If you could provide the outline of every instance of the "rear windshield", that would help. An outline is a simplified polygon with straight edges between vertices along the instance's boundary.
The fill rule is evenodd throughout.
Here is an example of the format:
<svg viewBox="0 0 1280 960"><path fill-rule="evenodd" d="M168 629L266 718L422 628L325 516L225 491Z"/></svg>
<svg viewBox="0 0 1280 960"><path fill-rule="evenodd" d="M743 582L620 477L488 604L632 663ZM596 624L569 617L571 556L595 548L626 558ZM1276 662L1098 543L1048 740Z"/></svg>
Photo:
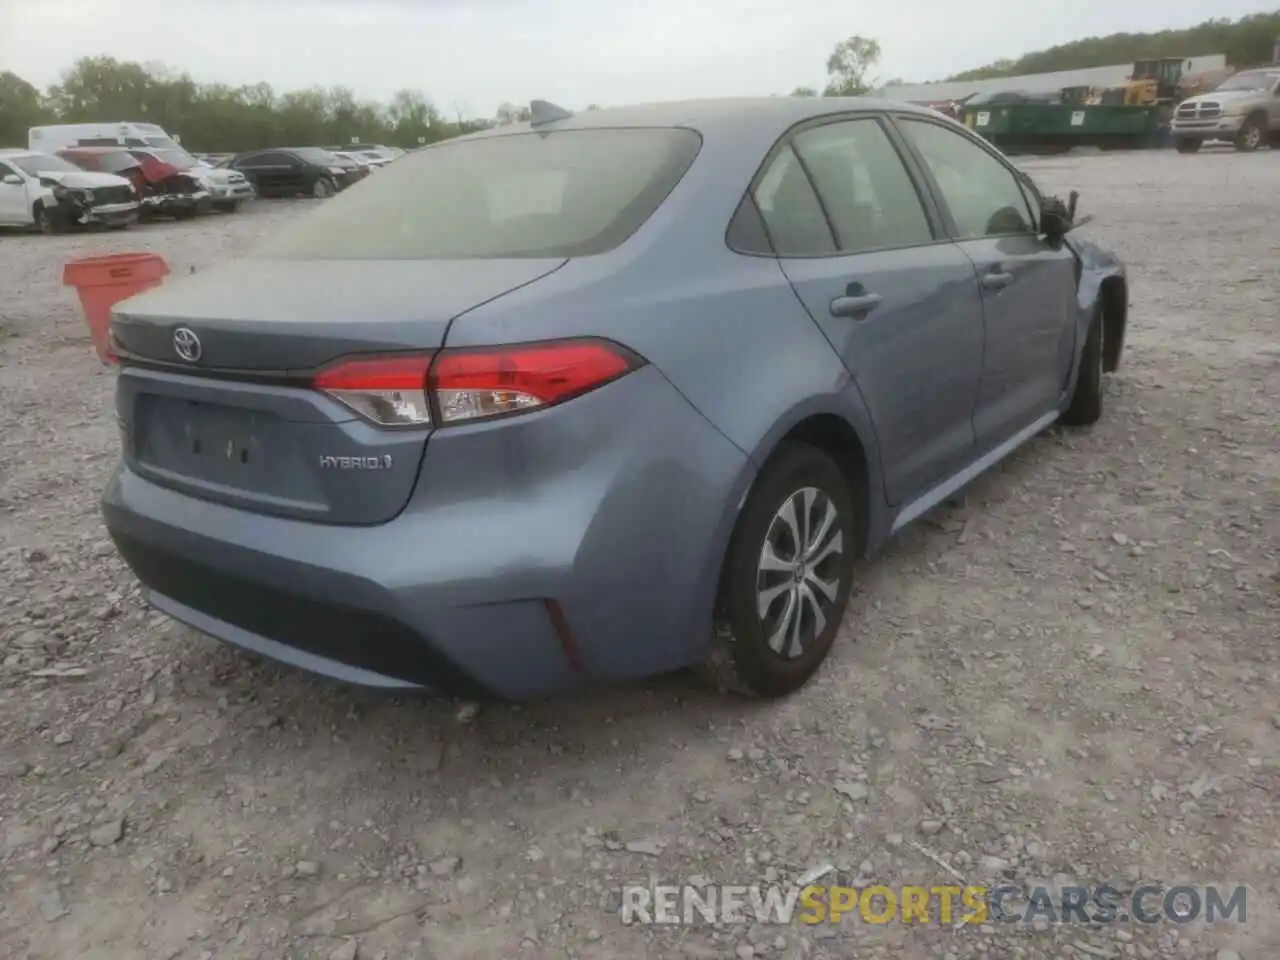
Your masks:
<svg viewBox="0 0 1280 960"><path fill-rule="evenodd" d="M408 155L287 226L258 251L263 256L279 259L395 260L566 257L600 253L620 245L649 218L687 171L702 145L698 134L688 129L648 128L640 129L598 129L504 135L443 143Z"/></svg>

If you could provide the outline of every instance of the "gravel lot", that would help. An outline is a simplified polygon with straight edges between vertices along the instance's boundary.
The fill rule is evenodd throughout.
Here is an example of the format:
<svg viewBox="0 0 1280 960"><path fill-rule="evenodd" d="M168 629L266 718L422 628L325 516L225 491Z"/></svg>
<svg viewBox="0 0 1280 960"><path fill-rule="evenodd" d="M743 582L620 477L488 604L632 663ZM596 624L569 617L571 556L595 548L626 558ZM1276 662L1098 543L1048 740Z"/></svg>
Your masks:
<svg viewBox="0 0 1280 960"><path fill-rule="evenodd" d="M73 293L60 287L61 263L75 255L150 248L182 273L230 256L308 203L265 203L237 215L81 237L0 236L0 414L7 450L0 473L0 956L19 958L457 958L1070 958L1171 957L1270 960L1280 953L1280 375L1280 152L1111 154L1027 161L1044 187L1082 190L1082 210L1099 215L1083 232L1116 249L1132 269L1130 344L1101 425L1087 432L1050 432L908 533L863 572L842 643L813 685L786 702L763 706L719 699L681 678L475 714L454 704L344 689L248 658L147 611L101 527L96 499L117 454L110 377L93 360ZM850 882L954 883L938 859L965 877L1053 883L1249 884L1248 922L973 927L844 925L623 926L617 912L623 883L788 880L828 863Z"/></svg>

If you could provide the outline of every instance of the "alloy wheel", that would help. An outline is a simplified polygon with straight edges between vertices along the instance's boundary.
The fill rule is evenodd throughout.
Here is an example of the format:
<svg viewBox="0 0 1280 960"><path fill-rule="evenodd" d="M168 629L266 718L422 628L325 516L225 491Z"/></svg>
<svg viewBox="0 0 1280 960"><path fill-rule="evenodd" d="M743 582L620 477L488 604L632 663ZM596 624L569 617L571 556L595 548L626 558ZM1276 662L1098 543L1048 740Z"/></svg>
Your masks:
<svg viewBox="0 0 1280 960"><path fill-rule="evenodd" d="M757 565L757 611L768 646L783 659L796 659L822 633L835 613L834 608L839 592L845 544L837 507L830 497L817 487L804 487L788 497L778 509L767 531Z"/></svg>

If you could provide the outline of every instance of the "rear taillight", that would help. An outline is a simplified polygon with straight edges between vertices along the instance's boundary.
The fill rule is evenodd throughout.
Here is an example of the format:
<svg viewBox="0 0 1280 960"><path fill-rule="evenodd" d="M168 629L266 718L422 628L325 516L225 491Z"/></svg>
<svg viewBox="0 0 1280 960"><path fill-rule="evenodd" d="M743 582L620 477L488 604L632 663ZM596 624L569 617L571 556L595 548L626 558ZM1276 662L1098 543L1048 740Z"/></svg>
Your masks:
<svg viewBox="0 0 1280 960"><path fill-rule="evenodd" d="M550 406L594 390L642 365L643 360L618 345L600 340L572 340L490 348L444 350L434 354L357 358L341 361L320 372L313 381L314 387L340 401L364 417L385 427L431 424L433 403L441 426L509 415Z"/></svg>
<svg viewBox="0 0 1280 960"><path fill-rule="evenodd" d="M340 362L320 372L313 381L314 387L343 403L362 416L382 426L417 426L431 423L430 408L426 392L427 374L433 356L420 354L395 357L356 358Z"/></svg>

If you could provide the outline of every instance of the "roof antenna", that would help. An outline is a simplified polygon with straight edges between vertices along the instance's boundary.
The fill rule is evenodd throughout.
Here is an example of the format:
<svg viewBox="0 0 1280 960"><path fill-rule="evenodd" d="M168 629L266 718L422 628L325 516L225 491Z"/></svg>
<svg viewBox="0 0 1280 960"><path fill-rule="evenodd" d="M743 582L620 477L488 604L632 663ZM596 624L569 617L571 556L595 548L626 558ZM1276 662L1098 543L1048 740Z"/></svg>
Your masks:
<svg viewBox="0 0 1280 960"><path fill-rule="evenodd" d="M571 118L574 114L564 108L545 100L535 99L530 102L530 124L535 127L541 125Z"/></svg>

